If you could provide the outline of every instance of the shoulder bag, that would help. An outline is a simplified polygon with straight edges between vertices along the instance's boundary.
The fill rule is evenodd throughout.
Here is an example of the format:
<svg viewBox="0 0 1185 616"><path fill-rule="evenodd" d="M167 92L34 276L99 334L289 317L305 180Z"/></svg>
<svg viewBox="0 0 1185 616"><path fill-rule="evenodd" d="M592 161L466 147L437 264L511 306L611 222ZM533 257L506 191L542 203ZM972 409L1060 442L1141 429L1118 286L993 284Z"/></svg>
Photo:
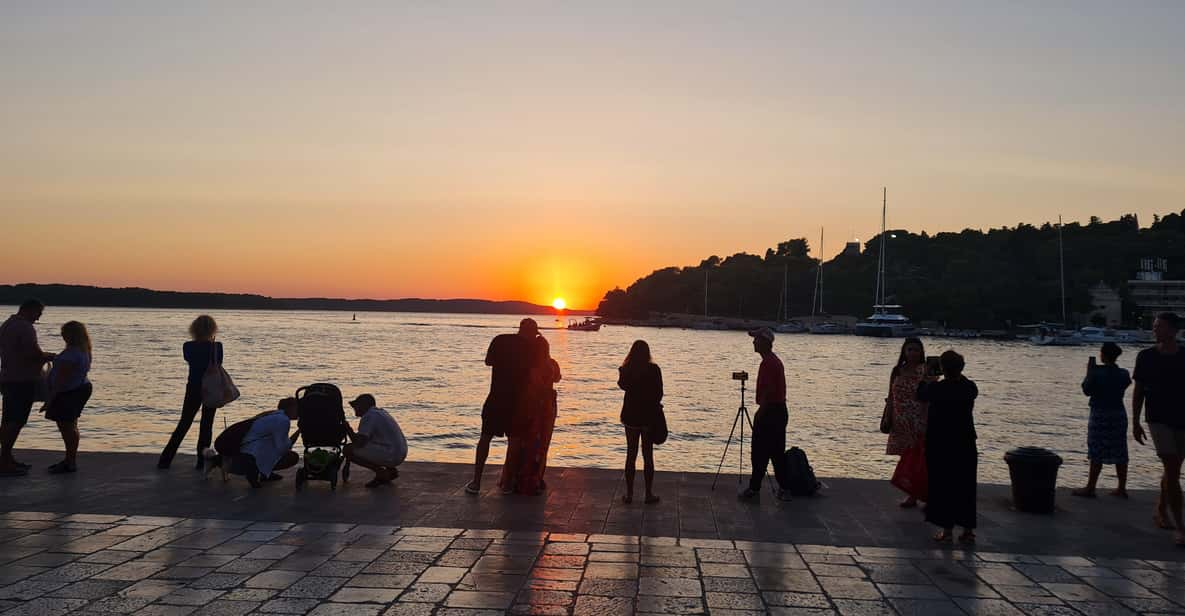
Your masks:
<svg viewBox="0 0 1185 616"><path fill-rule="evenodd" d="M209 408L220 408L240 398L240 392L227 372L217 360L217 341L211 341L210 360L202 380L202 399L203 405Z"/></svg>

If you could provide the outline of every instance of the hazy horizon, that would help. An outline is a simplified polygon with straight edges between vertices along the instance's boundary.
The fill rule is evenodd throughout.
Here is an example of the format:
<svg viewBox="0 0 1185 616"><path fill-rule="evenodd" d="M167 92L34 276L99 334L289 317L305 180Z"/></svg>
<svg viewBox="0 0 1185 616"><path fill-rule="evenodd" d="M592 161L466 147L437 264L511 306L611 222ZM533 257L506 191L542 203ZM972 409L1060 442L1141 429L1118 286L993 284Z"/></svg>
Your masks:
<svg viewBox="0 0 1185 616"><path fill-rule="evenodd" d="M668 265L694 264L709 254L758 253L789 238L807 237L816 252L820 227L826 227L828 259L850 241L877 233L882 186L888 186L889 226L932 233L945 231L1137 214L1142 222L1185 207L1185 45L1180 38L1185 3L1148 1L1129 5L1094 1L1040 3L854 2L825 6L809 3L610 2L584 6L519 1L495 6L454 2L333 7L307 2L178 5L143 2L60 4L16 2L0 6L0 132L1 283L39 281L189 291L250 292L276 297L479 298L548 304L557 296L578 308L594 308L603 293Z"/></svg>

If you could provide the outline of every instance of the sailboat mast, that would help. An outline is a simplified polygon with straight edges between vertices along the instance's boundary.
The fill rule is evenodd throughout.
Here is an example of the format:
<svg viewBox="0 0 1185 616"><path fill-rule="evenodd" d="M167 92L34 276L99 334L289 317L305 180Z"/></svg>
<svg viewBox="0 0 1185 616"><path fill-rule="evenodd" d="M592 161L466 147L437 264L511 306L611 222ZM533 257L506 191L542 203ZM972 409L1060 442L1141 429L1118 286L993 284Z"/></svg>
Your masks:
<svg viewBox="0 0 1185 616"><path fill-rule="evenodd" d="M1062 216L1059 215L1058 235L1059 245L1059 272L1060 282L1061 304L1062 324L1064 328L1067 324L1065 285L1064 266L1064 247L1062 233Z"/></svg>
<svg viewBox="0 0 1185 616"><path fill-rule="evenodd" d="M874 311L879 311L879 306L885 305L885 285L886 287L885 274L886 244L887 244L886 229L887 187L883 189L882 217L876 287L876 292L874 298Z"/></svg>

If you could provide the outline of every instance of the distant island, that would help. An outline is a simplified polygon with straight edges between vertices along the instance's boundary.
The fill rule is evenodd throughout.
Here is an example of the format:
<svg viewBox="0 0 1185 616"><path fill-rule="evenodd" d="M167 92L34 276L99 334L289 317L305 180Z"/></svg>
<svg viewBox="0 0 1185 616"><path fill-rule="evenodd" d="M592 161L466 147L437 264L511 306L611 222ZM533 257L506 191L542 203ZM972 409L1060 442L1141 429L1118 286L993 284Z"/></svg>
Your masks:
<svg viewBox="0 0 1185 616"><path fill-rule="evenodd" d="M553 315L556 311L553 307L518 301L495 301L476 299L424 299L420 298L388 299L276 298L261 295L165 291L133 287L123 288L110 288L80 285L26 283L11 285L0 285L0 304L15 305L29 298L36 298L52 306L126 307L139 308L274 310L320 310L345 311L455 313L528 315ZM587 312L568 310L564 314L583 315Z"/></svg>
<svg viewBox="0 0 1185 616"><path fill-rule="evenodd" d="M886 296L889 304L901 304L916 323L963 328L1012 328L1022 324L1062 320L1058 226L1048 222L1039 226L1023 223L1010 227L930 234L898 229L887 230ZM865 317L873 312L881 234L862 245L851 241L840 254L824 264L821 294L815 291L819 260L809 256L810 244L806 238L791 239L767 250L764 255L739 253L723 258L711 255L696 265L663 267L625 287L607 292L596 312L607 319L645 320L661 313L774 321L818 313ZM1131 282L1141 276L1141 263L1151 259L1165 265L1154 275L1169 280L1185 278L1185 212L1157 216L1144 228L1132 214L1108 222L1092 216L1087 223L1068 222L1063 225L1066 307L1072 325L1102 324L1095 295L1100 289L1118 297L1122 306L1114 317L1115 324L1149 327L1148 309L1140 306L1130 292Z"/></svg>

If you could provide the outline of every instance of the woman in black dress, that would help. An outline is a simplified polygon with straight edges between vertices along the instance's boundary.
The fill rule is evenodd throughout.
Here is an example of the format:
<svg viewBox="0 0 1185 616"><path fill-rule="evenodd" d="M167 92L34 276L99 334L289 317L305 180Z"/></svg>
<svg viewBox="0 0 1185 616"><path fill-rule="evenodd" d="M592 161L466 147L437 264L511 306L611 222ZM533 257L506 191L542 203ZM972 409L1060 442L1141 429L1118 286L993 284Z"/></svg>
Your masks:
<svg viewBox="0 0 1185 616"><path fill-rule="evenodd" d="M204 405L202 399L202 382L206 371L211 364L221 365L223 360L223 350L221 342L215 342L218 327L214 319L207 315L201 315L192 322L189 328L191 340L183 344L183 356L188 365L188 377L184 396L181 416L175 429L159 458L157 468L167 470L200 409L199 438L198 437L196 468L201 471L204 467L203 451L212 443L212 433L216 409Z"/></svg>
<svg viewBox="0 0 1185 616"><path fill-rule="evenodd" d="M661 370L652 362L649 346L645 341L637 340L633 344L623 364L619 369L618 385L625 393L620 419L625 428L627 443L627 457L625 467L626 492L621 501L629 505L632 501L637 456L640 442L644 462L645 504L656 503L661 499L653 493L654 464L653 457L653 432L661 418L663 390Z"/></svg>
<svg viewBox="0 0 1185 616"><path fill-rule="evenodd" d="M963 543L974 543L976 523L977 451L973 414L974 402L978 394L976 384L962 375L965 363L963 357L954 351L947 351L939 357L944 377L940 382L930 375L918 386L918 399L929 404L927 427L925 438L927 472L929 480L929 499L926 511L926 520L942 529L933 537L938 542L951 542L953 528L957 525L965 529L959 539Z"/></svg>

